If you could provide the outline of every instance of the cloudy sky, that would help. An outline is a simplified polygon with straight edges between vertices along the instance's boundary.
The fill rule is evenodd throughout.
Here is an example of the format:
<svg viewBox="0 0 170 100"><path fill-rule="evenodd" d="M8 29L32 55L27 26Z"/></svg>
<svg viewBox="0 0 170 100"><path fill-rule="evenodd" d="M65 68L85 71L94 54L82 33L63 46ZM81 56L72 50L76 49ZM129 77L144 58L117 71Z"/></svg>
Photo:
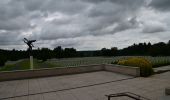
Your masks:
<svg viewBox="0 0 170 100"><path fill-rule="evenodd" d="M104 47L108 48L113 47L123 48L133 44L133 43L146 42L156 43L161 41L166 43L170 38L170 0L0 0L0 49L27 49L26 45L22 41L24 37L31 39L36 39L35 48L47 47L52 49L57 46L68 47L73 47L79 50L93 50L100 49Z"/></svg>

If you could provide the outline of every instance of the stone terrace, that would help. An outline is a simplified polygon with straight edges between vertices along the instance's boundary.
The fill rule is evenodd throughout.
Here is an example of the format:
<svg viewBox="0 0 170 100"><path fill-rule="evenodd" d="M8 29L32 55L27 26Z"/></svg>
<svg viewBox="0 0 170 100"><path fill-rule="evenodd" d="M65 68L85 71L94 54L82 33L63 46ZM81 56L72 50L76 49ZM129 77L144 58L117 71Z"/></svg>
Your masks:
<svg viewBox="0 0 170 100"><path fill-rule="evenodd" d="M0 82L0 100L107 100L107 97L104 95L123 92L131 92L142 96L152 100L170 100L170 96L166 96L165 93L165 87L170 87L170 72L154 75L148 78L144 78L140 77L135 78L131 76L124 75L111 72L101 71L97 72L85 73L80 74L68 75L51 77L39 78L31 79L19 80ZM133 100L127 97L116 97L118 98L113 98L110 100Z"/></svg>

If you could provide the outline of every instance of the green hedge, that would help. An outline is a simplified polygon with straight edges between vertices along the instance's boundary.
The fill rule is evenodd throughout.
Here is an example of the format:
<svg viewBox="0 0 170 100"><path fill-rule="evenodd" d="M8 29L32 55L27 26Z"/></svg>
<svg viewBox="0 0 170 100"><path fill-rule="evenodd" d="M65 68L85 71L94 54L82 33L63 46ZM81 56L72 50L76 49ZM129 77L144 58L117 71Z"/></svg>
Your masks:
<svg viewBox="0 0 170 100"><path fill-rule="evenodd" d="M117 64L121 65L132 66L136 67L140 67L140 75L144 77L145 77L149 76L153 74L152 64L147 60L143 58L136 57L134 58L130 58L123 60L119 60Z"/></svg>

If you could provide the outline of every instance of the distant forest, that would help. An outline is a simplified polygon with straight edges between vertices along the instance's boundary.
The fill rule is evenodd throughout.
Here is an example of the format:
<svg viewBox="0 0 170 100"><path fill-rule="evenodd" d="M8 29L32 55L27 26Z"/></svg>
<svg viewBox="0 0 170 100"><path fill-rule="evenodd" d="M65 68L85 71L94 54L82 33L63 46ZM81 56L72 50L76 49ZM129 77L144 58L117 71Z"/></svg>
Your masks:
<svg viewBox="0 0 170 100"><path fill-rule="evenodd" d="M128 47L121 49L117 49L117 47L113 47L109 49L105 48L100 49L102 50L86 51L78 51L74 48L63 48L60 46L57 47L52 50L48 48L44 48L38 49L32 51L32 55L36 58L40 60L45 61L48 59L52 58L56 58L58 59L62 58L79 57L85 57L102 56L170 56L170 39L168 43L161 42L154 44L148 43L144 43L134 44ZM29 56L28 49L27 51L19 50L14 50L16 49L10 50L4 50L0 49L0 66L3 66L6 61L8 60L15 61L21 59L28 58Z"/></svg>

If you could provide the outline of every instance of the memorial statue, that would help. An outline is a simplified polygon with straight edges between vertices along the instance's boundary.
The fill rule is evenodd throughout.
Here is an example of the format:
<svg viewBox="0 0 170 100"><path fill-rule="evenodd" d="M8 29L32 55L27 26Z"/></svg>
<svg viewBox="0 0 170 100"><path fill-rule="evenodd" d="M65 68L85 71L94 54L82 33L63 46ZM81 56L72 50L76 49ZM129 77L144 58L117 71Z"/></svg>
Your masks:
<svg viewBox="0 0 170 100"><path fill-rule="evenodd" d="M29 40L25 38L23 39L24 43L26 43L27 44L29 48L28 49L30 57L30 67L33 71L34 68L33 67L33 57L31 53L32 49L32 47L35 47L33 46L35 45L31 44L37 40Z"/></svg>
<svg viewBox="0 0 170 100"><path fill-rule="evenodd" d="M25 38L24 37L24 41L23 39L24 43L26 43L29 47L29 51L32 51L32 47L35 47L33 46L35 45L31 44L37 40L29 40Z"/></svg>

